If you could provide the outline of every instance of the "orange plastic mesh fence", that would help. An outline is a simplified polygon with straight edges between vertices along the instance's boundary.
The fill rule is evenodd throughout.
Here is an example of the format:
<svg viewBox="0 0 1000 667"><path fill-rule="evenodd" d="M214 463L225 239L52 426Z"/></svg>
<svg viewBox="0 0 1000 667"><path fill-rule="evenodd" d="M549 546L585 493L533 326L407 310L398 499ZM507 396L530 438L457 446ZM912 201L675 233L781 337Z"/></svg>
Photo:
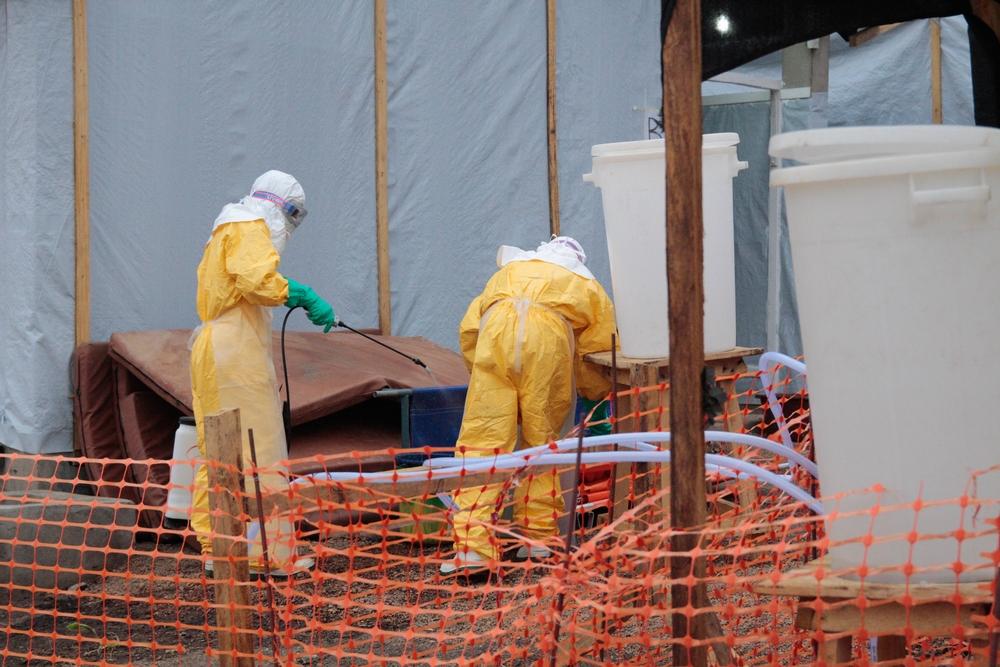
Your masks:
<svg viewBox="0 0 1000 667"><path fill-rule="evenodd" d="M190 528L154 531L137 527L137 512L146 508L122 499L87 495L88 479L56 480L41 471L42 457L7 455L0 483L0 665L203 664L380 665L675 664L676 646L708 664L987 664L990 633L999 631L993 603L1000 556L1000 498L980 496L984 476L1000 475L1000 466L974 474L961 497L897 504L880 488L823 500L831 515L819 516L809 498L818 485L805 466L749 444L711 441L706 451L739 457L804 492L796 499L773 484L711 467L708 473L707 523L697 531L693 573L671 579L672 539L665 460L586 464L580 473L577 517L571 522L574 545L567 554L565 536L524 538L509 518L517 490L543 474L573 480L573 463L481 472L467 458L463 475L447 478L431 468L390 470L379 478L363 472L360 454L317 460L320 475L300 478L266 499L267 514L282 512L299 526L282 546L313 557L316 566L285 578L222 574L236 558L216 555L211 573ZM788 443L805 459L813 458L807 394L788 374L777 373L778 418L761 389L759 374L716 378L731 391L711 430L736 430L777 444ZM442 574L440 565L455 562L451 536L456 489L481 487L489 481L503 488L486 524L505 554L482 571ZM666 430L667 386L622 391L615 426L621 431ZM225 490L242 510L228 521L241 529L252 521L258 504L251 477ZM671 588L685 587L697 603L673 609ZM910 531L884 532L890 517L904 517ZM686 617L688 631L676 637L672 629L676 614ZM534 559L515 559L519 547L535 547ZM212 508L215 522L225 522L220 506ZM122 462L72 460L76 463L118 465Z"/></svg>

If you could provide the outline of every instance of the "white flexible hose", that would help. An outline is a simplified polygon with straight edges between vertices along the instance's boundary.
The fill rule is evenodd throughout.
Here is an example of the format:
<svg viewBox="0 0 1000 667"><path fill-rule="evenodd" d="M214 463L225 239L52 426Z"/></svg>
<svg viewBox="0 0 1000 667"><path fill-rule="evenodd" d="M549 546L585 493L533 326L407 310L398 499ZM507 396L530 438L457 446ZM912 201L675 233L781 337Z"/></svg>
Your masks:
<svg viewBox="0 0 1000 667"><path fill-rule="evenodd" d="M459 463L439 467L365 473L341 472L318 473L297 478L292 484L303 484L320 481L363 484L385 484L450 478L488 470L517 470L532 466L575 464L576 453L558 453L578 444L578 440L568 439L555 443L556 447L544 446L494 457L453 459ZM643 433L628 433L584 438L584 449L608 444L647 445L630 450L591 452L582 454L582 463L593 464L641 462L639 463L670 463L670 452L656 449L642 441L649 440L668 443L670 434L665 432L647 432ZM822 513L822 506L815 498L795 485L786 477L773 473L746 461L722 455L705 454L705 462L715 468L734 470L771 485L804 503L817 513ZM746 438L763 441L755 446L762 446L766 443L779 450L784 449L781 445L753 436L723 432L706 432L706 438L715 441L717 434L739 443ZM796 456L815 467L811 462L792 450ZM528 454L533 451L545 453Z"/></svg>
<svg viewBox="0 0 1000 667"><path fill-rule="evenodd" d="M464 464L467 470L489 469L496 462L508 457L514 457L523 462L540 455L552 454L563 451L575 451L578 441L577 437L557 441L551 445L538 446L492 457L440 457L427 459L424 463L424 467L439 468L447 468ZM705 431L705 442L722 442L748 446L767 451L801 467L814 477L818 477L818 469L815 463L792 448L757 436L719 431ZM584 439L584 449L614 444L629 449L652 452L659 451L651 442L670 443L671 437L670 432L640 432L588 437Z"/></svg>
<svg viewBox="0 0 1000 667"><path fill-rule="evenodd" d="M787 447L792 447L792 441L781 406L777 398L769 368L781 365L804 377L807 377L807 366L802 362L779 352L765 352L759 357L758 364L761 382L767 397L770 410L776 421L783 444Z"/></svg>

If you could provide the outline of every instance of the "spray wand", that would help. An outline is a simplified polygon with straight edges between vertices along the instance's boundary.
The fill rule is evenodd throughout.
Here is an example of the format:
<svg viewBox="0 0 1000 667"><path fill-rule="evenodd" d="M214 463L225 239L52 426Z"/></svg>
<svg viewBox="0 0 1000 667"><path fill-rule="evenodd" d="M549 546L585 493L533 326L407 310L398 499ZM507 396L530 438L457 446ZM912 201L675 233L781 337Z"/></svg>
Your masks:
<svg viewBox="0 0 1000 667"><path fill-rule="evenodd" d="M365 338L406 358L415 364L427 370L426 364L418 358L407 354L372 337L358 330L357 330L338 320L335 324L335 326L344 328Z"/></svg>
<svg viewBox="0 0 1000 667"><path fill-rule="evenodd" d="M286 442L290 443L291 420L290 401L290 393L285 348L285 332L288 319L293 311L302 306L296 306L287 311L282 323L281 332L281 351L285 393L285 398L282 408L282 415L286 438ZM348 330L399 355L404 357L413 363L429 371L428 367L421 359L407 354L352 327L339 320L334 325Z"/></svg>

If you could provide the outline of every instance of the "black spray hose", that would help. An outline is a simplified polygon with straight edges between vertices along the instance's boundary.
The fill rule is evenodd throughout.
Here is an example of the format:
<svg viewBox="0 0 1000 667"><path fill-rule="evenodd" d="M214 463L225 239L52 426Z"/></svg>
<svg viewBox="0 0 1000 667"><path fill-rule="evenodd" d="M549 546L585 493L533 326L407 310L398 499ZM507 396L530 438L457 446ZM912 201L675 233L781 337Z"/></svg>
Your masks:
<svg viewBox="0 0 1000 667"><path fill-rule="evenodd" d="M290 448L291 423L290 400L290 388L288 376L285 346L285 333L289 317L293 311L302 306L296 306L288 310L283 319L280 339L285 398L282 408L282 416L286 439L286 442ZM362 332L357 330L338 320L334 326L344 328L402 356L419 366L427 370L426 364L418 358L407 354L372 337Z"/></svg>
<svg viewBox="0 0 1000 667"><path fill-rule="evenodd" d="M291 421L290 402L290 390L287 367L285 347L285 333L288 319L292 312L301 306L297 306L289 309L286 313L282 323L280 341L285 394L285 399L282 406L282 417L286 440L286 446L290 448Z"/></svg>
<svg viewBox="0 0 1000 667"><path fill-rule="evenodd" d="M344 328L396 353L406 358L415 364L427 370L426 364L423 361L416 357L408 355L403 352L384 343L364 333L353 328L338 320L335 324L335 326Z"/></svg>

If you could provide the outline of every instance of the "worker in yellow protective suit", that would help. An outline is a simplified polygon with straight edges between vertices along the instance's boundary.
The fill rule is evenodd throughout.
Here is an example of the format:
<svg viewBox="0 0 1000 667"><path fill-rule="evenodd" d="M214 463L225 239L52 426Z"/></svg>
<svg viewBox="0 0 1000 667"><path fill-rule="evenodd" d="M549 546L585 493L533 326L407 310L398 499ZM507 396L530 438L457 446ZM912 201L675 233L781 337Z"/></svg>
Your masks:
<svg viewBox="0 0 1000 667"><path fill-rule="evenodd" d="M468 308L459 328L461 350L471 373L463 421L455 453L469 457L493 456L513 451L518 437L519 422L524 446L541 445L558 437L573 409L577 393L592 401L606 396L611 384L581 361L585 355L610 348L615 326L613 304L600 284L585 266L586 256L578 242L568 237L558 237L530 252L507 246L501 247L497 260L500 268ZM500 548L491 526L499 509L500 485L469 485L452 498L457 507L453 516L455 557L441 565L442 574L484 568L499 560ZM556 470L536 472L521 480L515 491L514 520L520 532L528 538L544 538L558 533L557 522L565 507ZM547 548L520 549L518 557L545 557Z"/></svg>
<svg viewBox="0 0 1000 667"><path fill-rule="evenodd" d="M287 489L287 480L279 466L288 456L272 355L272 306L304 306L311 321L329 331L336 321L333 309L307 286L288 279L278 272L280 255L289 236L305 216L304 193L300 184L290 175L272 170L257 178L249 195L237 203L226 205L217 218L198 267L197 312L202 323L194 335L191 353L191 379L199 450L206 457L203 417L224 409L239 408L243 440L243 463L250 468L248 429L253 430L258 466L268 471L259 475L263 492ZM277 577L312 567L313 560L296 558L293 527L287 517L271 516L265 523L271 571ZM212 553L207 464L199 466L193 490L191 524L206 555ZM262 571L263 563L259 523L252 522L247 531L251 570ZM253 494L253 481L248 477L244 487ZM211 559L206 559L206 568L211 569Z"/></svg>

